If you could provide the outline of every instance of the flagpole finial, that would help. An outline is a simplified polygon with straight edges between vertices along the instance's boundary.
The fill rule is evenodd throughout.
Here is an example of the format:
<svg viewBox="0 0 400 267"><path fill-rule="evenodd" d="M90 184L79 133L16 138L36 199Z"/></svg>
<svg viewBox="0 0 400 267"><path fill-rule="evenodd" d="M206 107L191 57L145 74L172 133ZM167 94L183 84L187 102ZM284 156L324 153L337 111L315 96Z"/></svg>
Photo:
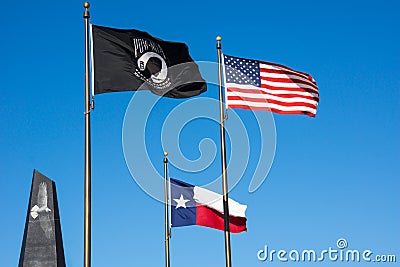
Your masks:
<svg viewBox="0 0 400 267"><path fill-rule="evenodd" d="M216 39L217 42L216 47L220 52L221 49L221 43L222 37L221 36L217 36Z"/></svg>
<svg viewBox="0 0 400 267"><path fill-rule="evenodd" d="M90 3L88 2L84 2L83 7L84 5L84 8L88 9L90 7Z"/></svg>
<svg viewBox="0 0 400 267"><path fill-rule="evenodd" d="M168 157L167 159L168 153L169 152L164 152L164 159L163 160L164 164L168 163Z"/></svg>

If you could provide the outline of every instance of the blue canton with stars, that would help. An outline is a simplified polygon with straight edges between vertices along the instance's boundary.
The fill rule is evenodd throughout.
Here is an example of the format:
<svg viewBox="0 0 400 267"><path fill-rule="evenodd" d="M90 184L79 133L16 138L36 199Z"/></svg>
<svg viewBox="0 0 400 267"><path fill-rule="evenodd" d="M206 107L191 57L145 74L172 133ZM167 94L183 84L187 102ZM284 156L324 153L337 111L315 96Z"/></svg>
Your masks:
<svg viewBox="0 0 400 267"><path fill-rule="evenodd" d="M196 217L197 213L196 208L196 203L194 199L194 186L190 184L171 178L170 181L171 191L171 226L176 227L192 225L196 225ZM179 203L184 204L179 206ZM184 200L181 203L180 200Z"/></svg>
<svg viewBox="0 0 400 267"><path fill-rule="evenodd" d="M258 61L254 60L239 58L230 56L223 54L224 60L225 69L226 83L246 84L261 87L260 70Z"/></svg>

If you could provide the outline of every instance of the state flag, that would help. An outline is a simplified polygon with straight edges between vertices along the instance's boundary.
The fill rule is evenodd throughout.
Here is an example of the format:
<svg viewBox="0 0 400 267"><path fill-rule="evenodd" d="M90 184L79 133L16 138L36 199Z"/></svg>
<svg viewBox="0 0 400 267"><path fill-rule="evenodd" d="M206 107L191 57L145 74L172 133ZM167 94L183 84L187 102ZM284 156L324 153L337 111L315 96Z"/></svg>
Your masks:
<svg viewBox="0 0 400 267"><path fill-rule="evenodd" d="M170 200L171 204L171 226L176 227L194 225L198 225L217 229L224 230L223 196L219 194L203 188L170 178L171 192L171 196ZM247 206L239 203L229 198L229 220L230 232L237 233L247 231L246 224L247 220L245 214Z"/></svg>

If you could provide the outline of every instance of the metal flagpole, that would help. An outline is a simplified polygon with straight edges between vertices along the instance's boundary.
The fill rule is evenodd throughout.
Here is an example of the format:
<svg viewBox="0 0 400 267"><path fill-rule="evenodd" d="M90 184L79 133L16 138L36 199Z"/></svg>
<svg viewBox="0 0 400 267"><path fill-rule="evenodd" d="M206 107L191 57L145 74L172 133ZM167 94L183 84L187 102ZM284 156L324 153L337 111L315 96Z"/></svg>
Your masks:
<svg viewBox="0 0 400 267"><path fill-rule="evenodd" d="M90 5L87 1L83 5L85 9L83 14L85 31L85 99L84 107L85 125L85 145L84 168L84 267L91 267L91 151L90 128L90 111L91 107L90 102L90 95L89 62L89 22L90 14L88 10Z"/></svg>
<svg viewBox="0 0 400 267"><path fill-rule="evenodd" d="M170 262L169 243L170 234L169 231L169 198L168 181L169 183L168 176L168 171L167 167L168 163L168 152L164 152L164 161L163 159L164 165L164 192L165 212L165 265L166 267L170 267Z"/></svg>
<svg viewBox="0 0 400 267"><path fill-rule="evenodd" d="M219 91L219 98L220 120L220 130L221 152L222 174L223 201L224 219L225 248L226 267L231 267L231 250L230 239L229 216L228 193L227 171L226 166L226 153L225 140L224 117L223 101L222 78L221 50L221 37L217 35L216 39L217 43L216 47L218 56L218 69Z"/></svg>

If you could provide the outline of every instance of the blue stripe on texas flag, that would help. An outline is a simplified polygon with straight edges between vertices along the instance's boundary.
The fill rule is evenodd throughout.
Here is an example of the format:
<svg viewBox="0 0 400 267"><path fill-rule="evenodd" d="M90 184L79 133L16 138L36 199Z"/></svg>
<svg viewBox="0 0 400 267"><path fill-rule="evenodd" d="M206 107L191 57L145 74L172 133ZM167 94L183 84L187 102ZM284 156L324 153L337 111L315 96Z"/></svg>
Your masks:
<svg viewBox="0 0 400 267"><path fill-rule="evenodd" d="M193 198L194 196L194 186L172 178L170 179L171 191L171 223L172 227L175 227L191 225L196 225L196 203Z"/></svg>

